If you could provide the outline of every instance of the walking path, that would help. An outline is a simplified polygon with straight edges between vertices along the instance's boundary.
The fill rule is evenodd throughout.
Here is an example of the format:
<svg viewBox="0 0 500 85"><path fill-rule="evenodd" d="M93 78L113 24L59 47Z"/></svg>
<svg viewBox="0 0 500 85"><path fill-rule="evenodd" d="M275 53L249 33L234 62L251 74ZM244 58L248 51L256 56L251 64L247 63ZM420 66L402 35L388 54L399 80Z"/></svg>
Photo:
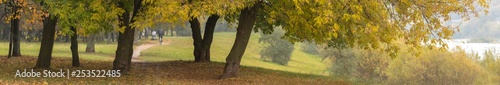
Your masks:
<svg viewBox="0 0 500 85"><path fill-rule="evenodd" d="M136 47L133 52L132 58L132 62L143 62L143 61L138 59L138 56L139 58L141 52L151 47L156 46L161 44L157 43L158 41L153 41L156 42L156 43L149 42L150 43L143 44L141 45ZM169 38L168 40L167 40L163 42L162 41L162 45L169 45L171 41Z"/></svg>

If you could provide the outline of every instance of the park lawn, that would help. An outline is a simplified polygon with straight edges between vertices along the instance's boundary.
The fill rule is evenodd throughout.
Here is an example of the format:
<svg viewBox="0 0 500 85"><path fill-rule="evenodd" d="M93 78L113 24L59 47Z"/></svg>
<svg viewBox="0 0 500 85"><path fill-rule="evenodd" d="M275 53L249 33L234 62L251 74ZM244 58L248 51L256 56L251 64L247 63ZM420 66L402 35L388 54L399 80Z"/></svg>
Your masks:
<svg viewBox="0 0 500 85"><path fill-rule="evenodd" d="M218 80L218 76L222 73L224 66L225 59L230 50L235 38L235 33L215 33L214 41L212 47L211 53L213 62L205 63L193 63L192 60L194 60L192 53L193 48L191 37L166 37L166 40L170 40L169 45L154 46L142 52L139 59L146 62L134 62L132 68L131 75L123 76L119 78L73 78L69 81L65 78L14 78L15 70L30 69L34 67L40 46L40 42L21 42L21 51L23 56L9 59L6 58L8 47L8 42L0 42L0 75L0 84L43 84L47 83L68 84L345 84L343 82L328 76L328 60L323 60L315 55L311 55L300 51L300 43L297 43L291 61L285 66L261 60L259 53L261 47L258 42L259 34L253 33L242 61L242 66L239 73L240 77L222 80ZM69 48L70 43L55 42L54 47L52 64L51 68L55 70L62 69L95 69L99 70L106 69L111 69L116 49L116 44L96 43L96 53L85 53L85 43L79 43L79 49L82 67L71 67L71 52ZM155 41L144 39L139 43L155 43Z"/></svg>
<svg viewBox="0 0 500 85"><path fill-rule="evenodd" d="M31 69L36 62L36 57L17 57L8 59L4 56L0 56L0 81L0 85L9 84L131 84L135 85L162 84L180 84L184 85L201 84L216 84L239 85L244 85L248 84L255 85L286 85L295 84L328 85L344 85L348 83L334 79L330 77L324 76L303 74L291 72L267 69L263 68L244 66L241 67L237 78L233 78L221 80L218 79L220 74L223 73L224 63L216 62L211 62L195 63L191 61L175 61L153 62L133 62L131 73L127 75L115 78L77 78L73 77L69 78L25 78L15 77L16 70ZM71 59L59 57L52 60L52 71L58 71L61 69L73 71L73 70L82 69L90 70L95 69L99 70L112 68L112 61L103 61L89 60L85 59L81 60L83 67L71 67ZM40 68L34 71L41 72Z"/></svg>
<svg viewBox="0 0 500 85"><path fill-rule="evenodd" d="M86 44L81 42L79 42L79 48L78 46L80 60L81 59L95 60L104 61L112 61L114 58L115 53L117 44L112 44L96 43L95 46L95 53L85 53ZM40 47L40 42L21 42L21 54L24 56L38 56ZM71 57L70 43L56 42L55 41L52 56L55 57ZM0 55L7 55L8 53L8 49L9 43L7 42L0 42Z"/></svg>
<svg viewBox="0 0 500 85"><path fill-rule="evenodd" d="M254 32L251 37L248 45L244 55L242 59L241 65L246 66L258 67L276 70L286 71L300 73L320 75L328 75L329 71L326 71L329 65L329 60L322 61L322 59L316 55L312 55L301 51L300 48L300 43L295 43L295 49L292 55L291 61L289 62L287 66L280 65L275 63L261 60L259 53L262 47L257 40L260 38L260 34ZM162 61L179 60L183 60L190 61L194 60L193 54L193 46L192 44L193 40L189 35L188 37L166 37L165 40L170 40L171 41L169 45L154 46L142 52L139 58L140 60L158 62ZM230 33L220 32L214 34L213 42L211 48L211 60L217 62L224 62L227 56L231 49L233 42L234 44L235 33Z"/></svg>

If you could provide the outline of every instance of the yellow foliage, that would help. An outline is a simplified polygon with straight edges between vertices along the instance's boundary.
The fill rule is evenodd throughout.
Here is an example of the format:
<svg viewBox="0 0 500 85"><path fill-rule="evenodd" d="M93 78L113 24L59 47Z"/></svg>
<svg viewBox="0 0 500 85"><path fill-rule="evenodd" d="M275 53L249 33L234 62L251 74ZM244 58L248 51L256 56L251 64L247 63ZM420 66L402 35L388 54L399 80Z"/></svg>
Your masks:
<svg viewBox="0 0 500 85"><path fill-rule="evenodd" d="M475 84L475 81L480 80L481 75L484 73L480 65L467 58L465 52L450 52L437 49L432 50L423 50L423 54L419 57L408 55L402 55L406 57L398 57L390 63L386 73L388 77L388 84L421 84L428 85L439 84L466 85L471 84Z"/></svg>

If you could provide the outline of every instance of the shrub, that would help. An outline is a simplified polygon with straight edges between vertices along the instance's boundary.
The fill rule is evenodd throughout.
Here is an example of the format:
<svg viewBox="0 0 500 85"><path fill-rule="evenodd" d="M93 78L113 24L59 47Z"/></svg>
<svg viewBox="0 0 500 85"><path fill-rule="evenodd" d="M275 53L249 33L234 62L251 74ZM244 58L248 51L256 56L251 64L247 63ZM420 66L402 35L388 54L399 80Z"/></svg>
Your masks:
<svg viewBox="0 0 500 85"><path fill-rule="evenodd" d="M175 31L177 36L191 36L192 34L190 24L188 21L185 25L187 27L181 26L175 26L175 30L174 28Z"/></svg>
<svg viewBox="0 0 500 85"><path fill-rule="evenodd" d="M234 23L230 23L223 19L222 19L218 21L215 27L214 32L236 32L236 24Z"/></svg>
<svg viewBox="0 0 500 85"><path fill-rule="evenodd" d="M431 85L439 84L452 85L465 85L474 84L477 79L483 74L481 67L476 63L475 63L469 58L467 58L465 52L452 52L435 49L436 50L427 50L422 51L422 55L417 57L417 56L406 55L397 57L394 61L392 61L387 69L388 80L387 83L399 85L406 84Z"/></svg>
<svg viewBox="0 0 500 85"><path fill-rule="evenodd" d="M291 55L294 49L294 45L286 40L285 40L281 38L284 34L284 32L280 30L275 30L275 32L269 35L264 35L259 39L259 43L263 43L263 49L260 51L261 59L265 60L269 60L276 63L283 65L287 65L291 58Z"/></svg>
<svg viewBox="0 0 500 85"><path fill-rule="evenodd" d="M480 57L484 58L482 59L478 59L476 60L478 64L479 64L483 67L487 74L481 77L482 78L480 82L482 83L480 84L500 84L500 59L500 55L496 49L489 49L484 52L483 56L477 56L478 53L472 53L477 55L469 56L469 57L473 59Z"/></svg>
<svg viewBox="0 0 500 85"><path fill-rule="evenodd" d="M387 53L382 52L378 50L366 50L355 48L350 48L338 50L339 49L330 48L326 48L328 49L325 49L320 52L322 56L326 56L330 58L333 60L332 67L328 69L330 69L331 75L337 78L347 79L349 81L361 83L380 83L384 81L387 77L384 72L385 68L387 68L388 65L390 61L390 58Z"/></svg>
<svg viewBox="0 0 500 85"><path fill-rule="evenodd" d="M306 41L301 44L301 49L303 52L315 55L319 53L318 51L318 47L314 42L310 42Z"/></svg>

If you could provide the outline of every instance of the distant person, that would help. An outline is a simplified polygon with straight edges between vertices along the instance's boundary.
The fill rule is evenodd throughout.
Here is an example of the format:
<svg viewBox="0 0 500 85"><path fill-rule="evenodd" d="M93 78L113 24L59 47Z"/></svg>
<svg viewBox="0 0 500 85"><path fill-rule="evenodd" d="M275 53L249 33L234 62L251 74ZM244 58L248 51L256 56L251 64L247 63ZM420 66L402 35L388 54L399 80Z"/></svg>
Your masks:
<svg viewBox="0 0 500 85"><path fill-rule="evenodd" d="M152 31L151 36L152 36L152 40L156 40L157 32L156 31Z"/></svg>
<svg viewBox="0 0 500 85"><path fill-rule="evenodd" d="M159 29L157 30L158 32L158 36L160 44L161 46L163 38L165 31L163 29Z"/></svg>

